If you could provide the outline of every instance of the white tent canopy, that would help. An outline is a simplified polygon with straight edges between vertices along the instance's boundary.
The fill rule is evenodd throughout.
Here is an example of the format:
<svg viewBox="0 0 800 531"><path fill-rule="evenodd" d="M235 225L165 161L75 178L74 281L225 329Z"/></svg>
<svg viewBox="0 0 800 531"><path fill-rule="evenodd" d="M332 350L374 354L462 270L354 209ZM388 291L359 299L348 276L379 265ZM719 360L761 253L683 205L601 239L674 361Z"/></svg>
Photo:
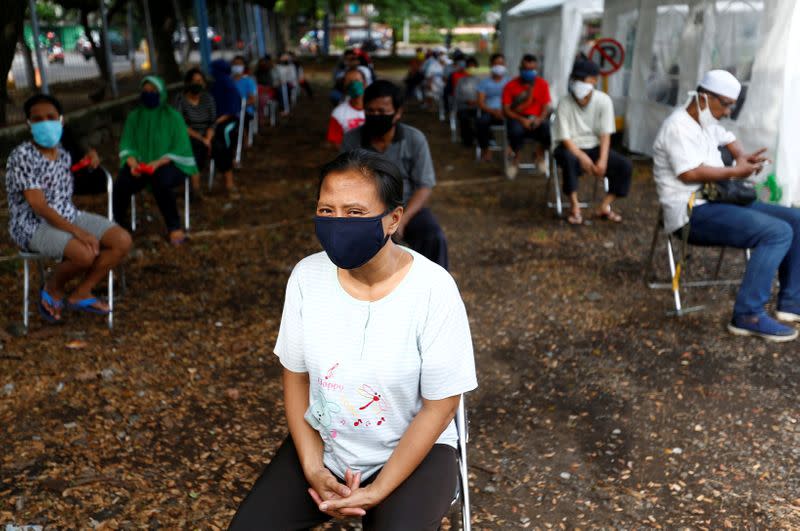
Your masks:
<svg viewBox="0 0 800 531"><path fill-rule="evenodd" d="M735 73L745 87L740 110L724 125L733 131L748 150L766 145L775 164L765 169L762 179L773 174L782 190L782 204L800 204L800 157L793 153L791 144L800 137L800 103L796 100L800 91L800 64L790 60L790 52L800 49L800 3L793 0L694 0L672 1L648 0L606 0L603 21L603 36L617 39L625 46L627 55L624 68L609 78L609 92L614 100L617 113L625 115L625 144L633 151L651 154L653 141L662 122L676 106L684 103L688 91L694 88L705 71L714 68L723 68Z"/></svg>
<svg viewBox="0 0 800 531"><path fill-rule="evenodd" d="M533 53L539 58L541 75L548 80L554 100L566 93L568 79L578 48L585 21L592 18L600 19L603 9L603 0L525 0L507 11L504 32L504 52L509 69L513 72L517 67L522 56L526 53Z"/></svg>

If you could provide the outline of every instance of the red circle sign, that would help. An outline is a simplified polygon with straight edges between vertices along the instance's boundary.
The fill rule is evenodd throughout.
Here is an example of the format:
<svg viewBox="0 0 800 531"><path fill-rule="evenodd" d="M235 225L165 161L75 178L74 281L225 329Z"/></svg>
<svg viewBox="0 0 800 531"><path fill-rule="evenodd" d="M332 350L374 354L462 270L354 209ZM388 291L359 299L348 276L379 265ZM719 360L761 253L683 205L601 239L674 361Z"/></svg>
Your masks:
<svg viewBox="0 0 800 531"><path fill-rule="evenodd" d="M599 65L601 75L607 76L619 70L624 63L625 55L623 46L617 40L610 38L603 38L596 41L589 53L589 59Z"/></svg>

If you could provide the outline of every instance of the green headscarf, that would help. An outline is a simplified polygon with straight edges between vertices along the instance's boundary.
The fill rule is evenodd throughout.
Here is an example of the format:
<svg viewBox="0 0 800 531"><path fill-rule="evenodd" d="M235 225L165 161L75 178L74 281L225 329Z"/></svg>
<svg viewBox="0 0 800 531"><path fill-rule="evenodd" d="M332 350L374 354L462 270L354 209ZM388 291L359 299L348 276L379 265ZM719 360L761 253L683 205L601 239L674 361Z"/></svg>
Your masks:
<svg viewBox="0 0 800 531"><path fill-rule="evenodd" d="M126 121L120 144L119 154L121 167L125 165L128 157L133 156L140 162L148 163L167 156L184 174L191 175L198 172L187 131L187 127L181 114L167 103L167 92L163 80L156 76L146 76L139 85L150 83L156 87L159 95L159 106L151 109L140 105L131 112Z"/></svg>

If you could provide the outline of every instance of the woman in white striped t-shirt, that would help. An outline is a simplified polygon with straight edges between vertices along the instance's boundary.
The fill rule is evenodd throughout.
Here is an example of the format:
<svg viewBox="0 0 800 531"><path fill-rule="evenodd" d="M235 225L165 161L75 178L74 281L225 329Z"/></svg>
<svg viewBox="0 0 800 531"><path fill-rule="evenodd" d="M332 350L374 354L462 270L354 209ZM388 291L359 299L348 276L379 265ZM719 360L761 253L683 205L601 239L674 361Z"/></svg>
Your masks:
<svg viewBox="0 0 800 531"><path fill-rule="evenodd" d="M359 149L341 154L322 169L315 223L317 236L325 251L303 259L289 277L281 326L275 350L284 368L283 381L289 435L237 511L230 529L307 529L334 517L361 516L366 530L436 530L447 512L457 485L456 434L453 419L461 394L477 387L471 338L465 309L454 280L446 270L415 252L394 243L391 238L403 217L403 183L397 168L380 154Z"/></svg>

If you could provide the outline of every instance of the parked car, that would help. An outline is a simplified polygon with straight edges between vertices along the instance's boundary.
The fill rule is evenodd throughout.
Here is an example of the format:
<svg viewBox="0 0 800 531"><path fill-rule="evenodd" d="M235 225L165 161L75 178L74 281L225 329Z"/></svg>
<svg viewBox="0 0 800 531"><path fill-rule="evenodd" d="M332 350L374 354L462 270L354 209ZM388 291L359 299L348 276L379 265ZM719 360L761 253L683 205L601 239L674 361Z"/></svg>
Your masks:
<svg viewBox="0 0 800 531"><path fill-rule="evenodd" d="M212 49L216 50L220 48L222 44L222 36L218 33L214 27L209 26L207 29L207 36ZM188 35L191 41L191 46L194 50L199 48L200 36L199 29L196 25L188 28ZM177 47L185 44L186 38L181 30L176 30L173 34L173 45Z"/></svg>
<svg viewBox="0 0 800 531"><path fill-rule="evenodd" d="M372 29L369 33L366 29L357 28L359 29L348 29L345 35L345 43L348 48L353 47L358 47L363 49L368 52L383 49L391 49L392 43L392 39L378 29Z"/></svg>
<svg viewBox="0 0 800 531"><path fill-rule="evenodd" d="M111 45L111 51L113 55L119 55L129 57L128 43L121 33L112 29L108 31L109 40ZM86 35L82 34L78 39L75 46L76 50L82 54L87 61L93 57L93 49L91 43ZM100 39L100 32L97 30L91 30L91 36L96 45L99 45Z"/></svg>

